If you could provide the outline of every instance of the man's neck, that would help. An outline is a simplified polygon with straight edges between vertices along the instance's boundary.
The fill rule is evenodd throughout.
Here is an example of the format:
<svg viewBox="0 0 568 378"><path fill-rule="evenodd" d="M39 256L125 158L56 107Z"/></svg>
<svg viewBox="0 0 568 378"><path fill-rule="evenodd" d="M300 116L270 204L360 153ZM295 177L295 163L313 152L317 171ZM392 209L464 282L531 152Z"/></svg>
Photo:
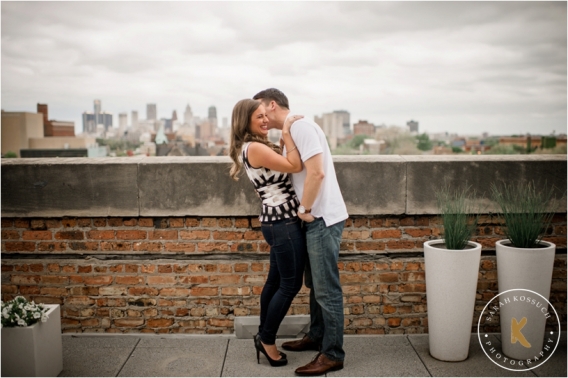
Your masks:
<svg viewBox="0 0 568 378"><path fill-rule="evenodd" d="M284 123L290 112L290 110L282 110L277 114L276 121L276 127L278 130L282 130Z"/></svg>

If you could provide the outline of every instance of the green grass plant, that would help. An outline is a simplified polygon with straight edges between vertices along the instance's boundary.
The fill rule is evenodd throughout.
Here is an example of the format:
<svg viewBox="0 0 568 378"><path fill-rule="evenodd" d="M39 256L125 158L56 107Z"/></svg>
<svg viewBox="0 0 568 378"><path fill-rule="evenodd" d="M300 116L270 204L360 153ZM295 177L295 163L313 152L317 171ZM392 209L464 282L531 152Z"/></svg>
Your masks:
<svg viewBox="0 0 568 378"><path fill-rule="evenodd" d="M551 202L554 197L554 190L546 186L541 190L538 191L533 181L526 184L516 184L516 185L504 183L497 185L494 182L491 187L492 195L495 202L499 205L501 212L501 216L504 221L504 231L506 236L511 242L514 247L521 248L537 248L550 224L554 213L550 206Z"/></svg>
<svg viewBox="0 0 568 378"><path fill-rule="evenodd" d="M451 189L448 184L436 193L437 202L443 225L443 237L445 241L446 248L450 250L463 250L467 246L469 241L474 233L478 222L478 214L475 210L472 200L476 194L470 191L470 187L463 189Z"/></svg>

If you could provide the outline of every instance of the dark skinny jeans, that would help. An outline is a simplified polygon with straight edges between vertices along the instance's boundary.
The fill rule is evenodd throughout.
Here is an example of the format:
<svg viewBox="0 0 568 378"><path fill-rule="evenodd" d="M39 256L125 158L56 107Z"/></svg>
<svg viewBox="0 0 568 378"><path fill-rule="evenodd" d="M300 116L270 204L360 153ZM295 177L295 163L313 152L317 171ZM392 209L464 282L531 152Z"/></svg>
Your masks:
<svg viewBox="0 0 568 378"><path fill-rule="evenodd" d="M260 319L259 332L261 341L267 345L275 344L276 334L281 323L290 307L292 301L302 286L305 263L307 256L306 241L299 217L272 222L262 222L261 227L264 238L270 246L270 267L267 279L262 291L260 299Z"/></svg>

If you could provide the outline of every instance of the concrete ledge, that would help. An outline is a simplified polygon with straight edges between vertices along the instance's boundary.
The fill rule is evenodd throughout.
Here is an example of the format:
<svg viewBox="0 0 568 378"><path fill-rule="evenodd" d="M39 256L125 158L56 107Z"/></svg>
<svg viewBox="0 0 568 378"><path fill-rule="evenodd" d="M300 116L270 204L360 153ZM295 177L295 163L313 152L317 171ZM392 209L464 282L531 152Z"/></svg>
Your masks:
<svg viewBox="0 0 568 378"><path fill-rule="evenodd" d="M3 217L51 217L74 216L106 217L169 216L256 216L260 209L260 203L244 173L236 184L229 176L230 159L225 157L137 157L133 158L72 158L2 159L1 207ZM489 189L492 182L502 180L515 183L525 183L535 179L537 186L555 185L558 196L566 190L567 172L566 155L538 155L420 156L381 155L377 156L335 156L334 161L338 179L350 215L436 214L435 191L446 182L457 189L469 185L477 191L479 201L488 213L495 211L495 204L491 201ZM553 208L558 212L566 213L566 202L558 201Z"/></svg>
<svg viewBox="0 0 568 378"><path fill-rule="evenodd" d="M309 332L310 324L310 315L291 315L285 317L280 325L277 334L278 337L284 338L288 337L293 338L299 337L300 334L306 334ZM258 333L258 329L260 322L260 316L241 316L239 317L235 317L234 321L235 333L236 337L240 339L252 339Z"/></svg>

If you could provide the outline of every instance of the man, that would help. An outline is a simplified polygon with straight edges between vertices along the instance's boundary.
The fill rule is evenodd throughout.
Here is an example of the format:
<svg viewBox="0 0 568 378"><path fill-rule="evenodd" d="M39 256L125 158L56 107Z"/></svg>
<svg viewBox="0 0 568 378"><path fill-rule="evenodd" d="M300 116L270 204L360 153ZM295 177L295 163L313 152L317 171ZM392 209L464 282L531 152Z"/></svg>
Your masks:
<svg viewBox="0 0 568 378"><path fill-rule="evenodd" d="M344 320L343 311L343 299L337 264L342 233L348 215L337 180L330 150L324 133L316 123L304 118L295 122L291 128L291 134L304 164L304 168L300 173L292 174L293 185L300 202L299 217L304 221L308 254L308 261L305 274L305 284L310 289L310 331L303 339L284 343L282 348L293 351L315 350L319 352L313 361L304 366L297 368L295 372L299 375L321 375L327 372L342 369L345 356L343 345ZM271 88L257 93L253 98L262 101L266 108L266 114L269 120L268 128L282 129L285 120L290 112L287 97L277 89Z"/></svg>

